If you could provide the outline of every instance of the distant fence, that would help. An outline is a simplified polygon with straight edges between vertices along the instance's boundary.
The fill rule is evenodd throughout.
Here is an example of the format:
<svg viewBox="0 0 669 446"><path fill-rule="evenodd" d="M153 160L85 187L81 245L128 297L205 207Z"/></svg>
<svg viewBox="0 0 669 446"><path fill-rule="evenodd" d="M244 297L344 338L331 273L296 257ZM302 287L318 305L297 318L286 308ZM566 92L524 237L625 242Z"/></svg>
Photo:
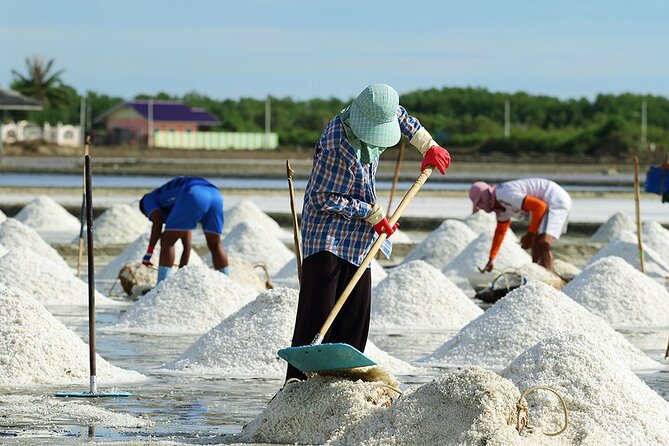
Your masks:
<svg viewBox="0 0 669 446"><path fill-rule="evenodd" d="M42 139L48 142L63 146L69 146L76 147L80 145L80 127L66 124L58 123L54 126L46 123L42 126L26 121L20 121L18 122L0 123L0 137L4 143L11 143L36 140Z"/></svg>
<svg viewBox="0 0 669 446"><path fill-rule="evenodd" d="M278 147L278 133L247 133L225 132L184 132L155 130L154 133L154 146L164 148L187 149L210 149L214 150L229 149L274 149Z"/></svg>

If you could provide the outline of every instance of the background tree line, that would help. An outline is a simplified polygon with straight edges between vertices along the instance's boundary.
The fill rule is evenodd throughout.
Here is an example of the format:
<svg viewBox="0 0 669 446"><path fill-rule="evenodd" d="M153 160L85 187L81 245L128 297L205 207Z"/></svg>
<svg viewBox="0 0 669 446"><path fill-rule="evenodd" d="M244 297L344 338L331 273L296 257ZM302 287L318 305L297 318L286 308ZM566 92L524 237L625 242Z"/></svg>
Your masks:
<svg viewBox="0 0 669 446"><path fill-rule="evenodd" d="M669 99L661 96L630 94L600 94L594 98L564 99L521 92L511 93L492 92L482 88L445 88L421 90L401 94L401 103L426 126L439 142L475 154L499 153L517 155L621 156L640 150L642 101L647 104L647 124L646 139L659 152L669 150ZM26 75L13 70L12 89L42 101L44 109L39 112L4 114L5 119L11 117L40 122L79 124L82 93L61 81L62 71L53 72L53 62L34 57L26 60ZM278 133L281 145L285 147L312 147L329 119L351 102L352 98L313 99L298 101L288 98L270 97L272 131ZM217 100L196 91L179 96L162 93L151 96L139 93L134 99L155 99L180 100L193 107L203 107L221 120L221 126L213 130L239 132L263 132L265 127L265 100L249 98ZM95 118L124 99L89 90L85 95L88 105L88 116ZM504 136L505 101L510 103L510 135Z"/></svg>

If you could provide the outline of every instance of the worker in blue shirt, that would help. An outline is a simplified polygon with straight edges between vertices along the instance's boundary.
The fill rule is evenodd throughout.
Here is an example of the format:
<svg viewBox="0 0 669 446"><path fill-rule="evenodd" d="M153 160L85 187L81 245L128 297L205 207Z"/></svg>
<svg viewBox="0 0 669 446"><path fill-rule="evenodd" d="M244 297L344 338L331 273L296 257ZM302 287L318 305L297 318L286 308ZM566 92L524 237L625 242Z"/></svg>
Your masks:
<svg viewBox="0 0 669 446"><path fill-rule="evenodd" d="M142 261L143 265L152 266L151 259L155 245L160 239L161 245L158 273L158 283L168 277L174 262L175 252L174 246L178 239L182 241L183 251L178 267L187 266L192 244L192 233L198 222L202 225L208 248L211 254L214 268L228 275L228 260L221 242L221 235L223 227L223 200L217 187L205 179L197 177L183 176L173 179L142 197L139 203L140 211L152 221L152 228L148 247Z"/></svg>
<svg viewBox="0 0 669 446"><path fill-rule="evenodd" d="M321 327L338 298L357 270L378 234L385 232L389 238L398 226L391 225L377 199L375 187L375 178L380 156L386 148L396 146L403 133L423 156L421 171L430 164L444 174L450 163L450 153L435 142L425 128L399 104L398 93L386 84L372 84L363 90L356 99L329 122L315 146L313 164L305 191L302 215L303 265L297 313L291 346L308 345ZM323 340L326 343L346 343L363 352L366 345L369 325L371 296L371 275L369 267L354 288ZM305 375L289 363L286 379L304 379ZM387 240L381 249L386 256L390 256L391 242Z"/></svg>

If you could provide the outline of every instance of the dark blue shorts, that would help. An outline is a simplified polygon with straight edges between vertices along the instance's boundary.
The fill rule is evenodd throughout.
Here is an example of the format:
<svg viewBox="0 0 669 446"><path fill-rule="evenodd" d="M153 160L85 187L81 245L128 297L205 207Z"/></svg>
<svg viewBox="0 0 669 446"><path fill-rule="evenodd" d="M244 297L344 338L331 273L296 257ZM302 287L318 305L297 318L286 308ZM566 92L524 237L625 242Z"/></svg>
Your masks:
<svg viewBox="0 0 669 446"><path fill-rule="evenodd" d="M187 189L180 191L176 197L174 206L165 224L165 230L194 230L199 222L205 232L215 233L221 235L223 227L223 200L218 188L204 185L194 185Z"/></svg>

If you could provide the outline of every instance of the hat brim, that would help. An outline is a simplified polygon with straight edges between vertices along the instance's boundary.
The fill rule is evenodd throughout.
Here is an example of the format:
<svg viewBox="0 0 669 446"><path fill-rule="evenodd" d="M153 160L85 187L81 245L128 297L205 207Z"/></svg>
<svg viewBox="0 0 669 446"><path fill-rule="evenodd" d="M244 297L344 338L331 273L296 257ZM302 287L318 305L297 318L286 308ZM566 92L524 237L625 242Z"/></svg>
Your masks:
<svg viewBox="0 0 669 446"><path fill-rule="evenodd" d="M379 147L390 147L396 145L399 141L401 137L401 132L399 124L396 118L388 122L380 123L376 123L370 120L363 114L354 100L350 108L350 115L349 124L353 132L359 139L368 144Z"/></svg>

